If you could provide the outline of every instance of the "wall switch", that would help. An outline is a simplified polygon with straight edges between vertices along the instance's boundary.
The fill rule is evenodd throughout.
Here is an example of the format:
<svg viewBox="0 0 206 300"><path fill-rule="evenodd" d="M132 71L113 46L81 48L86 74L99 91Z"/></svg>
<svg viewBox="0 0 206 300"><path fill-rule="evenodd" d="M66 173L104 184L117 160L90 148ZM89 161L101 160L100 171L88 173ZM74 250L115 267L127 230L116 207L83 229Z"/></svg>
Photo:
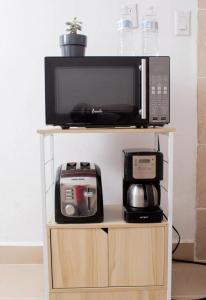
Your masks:
<svg viewBox="0 0 206 300"><path fill-rule="evenodd" d="M175 11L175 35L181 36L190 35L191 17L191 11Z"/></svg>
<svg viewBox="0 0 206 300"><path fill-rule="evenodd" d="M137 3L133 3L131 4L127 4L122 6L121 9L121 13L122 15L126 15L132 22L132 26L133 28L137 28L138 26L138 7Z"/></svg>

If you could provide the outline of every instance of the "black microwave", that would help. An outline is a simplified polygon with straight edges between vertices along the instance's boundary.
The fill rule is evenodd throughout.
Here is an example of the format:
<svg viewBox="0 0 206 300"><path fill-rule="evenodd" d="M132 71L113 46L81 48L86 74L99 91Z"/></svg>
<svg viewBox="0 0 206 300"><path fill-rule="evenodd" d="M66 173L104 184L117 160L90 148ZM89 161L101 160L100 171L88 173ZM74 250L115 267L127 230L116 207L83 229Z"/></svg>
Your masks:
<svg viewBox="0 0 206 300"><path fill-rule="evenodd" d="M137 127L162 126L170 122L170 58L165 56L145 57L86 57L45 57L45 98L46 124L54 125L58 125L63 128L76 127L128 127L133 126Z"/></svg>

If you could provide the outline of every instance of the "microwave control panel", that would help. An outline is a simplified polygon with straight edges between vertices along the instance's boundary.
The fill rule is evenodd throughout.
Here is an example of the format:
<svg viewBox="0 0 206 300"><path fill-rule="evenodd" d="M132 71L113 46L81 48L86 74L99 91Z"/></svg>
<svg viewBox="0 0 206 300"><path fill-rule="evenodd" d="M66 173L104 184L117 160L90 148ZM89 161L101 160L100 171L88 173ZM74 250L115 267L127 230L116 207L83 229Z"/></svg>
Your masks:
<svg viewBox="0 0 206 300"><path fill-rule="evenodd" d="M150 57L149 60L149 120L150 124L169 123L170 109L170 62L169 57Z"/></svg>
<svg viewBox="0 0 206 300"><path fill-rule="evenodd" d="M134 157L133 155L133 160L132 164L133 170L132 175L134 179L154 179L156 176L156 156L154 155L135 155Z"/></svg>

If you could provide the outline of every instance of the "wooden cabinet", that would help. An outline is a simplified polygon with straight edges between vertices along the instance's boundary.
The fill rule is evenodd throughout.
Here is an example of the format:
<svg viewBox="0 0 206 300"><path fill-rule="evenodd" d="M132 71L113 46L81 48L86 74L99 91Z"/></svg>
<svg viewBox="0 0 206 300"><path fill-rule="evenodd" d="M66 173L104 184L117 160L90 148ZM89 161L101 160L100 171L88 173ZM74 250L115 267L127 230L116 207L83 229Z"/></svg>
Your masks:
<svg viewBox="0 0 206 300"><path fill-rule="evenodd" d="M120 208L109 205L105 212L105 219L104 223L89 224L62 224L49 223L48 228L49 262L50 278L50 300L111 300L119 300L123 299L136 300L166 300L166 282L167 240L167 223L165 222L154 224L132 224L126 223L122 220Z"/></svg>
<svg viewBox="0 0 206 300"><path fill-rule="evenodd" d="M107 233L101 229L65 229L51 229L51 255L53 288L100 287L104 287L108 286L108 254Z"/></svg>

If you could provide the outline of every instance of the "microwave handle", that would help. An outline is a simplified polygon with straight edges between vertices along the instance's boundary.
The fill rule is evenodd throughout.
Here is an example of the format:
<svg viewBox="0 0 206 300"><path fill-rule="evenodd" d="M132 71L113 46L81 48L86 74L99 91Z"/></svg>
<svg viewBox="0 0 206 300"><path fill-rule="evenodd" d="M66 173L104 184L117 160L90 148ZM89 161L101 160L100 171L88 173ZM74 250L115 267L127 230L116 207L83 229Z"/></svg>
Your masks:
<svg viewBox="0 0 206 300"><path fill-rule="evenodd" d="M141 63L140 67L141 73L141 107L140 111L141 117L142 119L146 119L146 59L141 59Z"/></svg>

